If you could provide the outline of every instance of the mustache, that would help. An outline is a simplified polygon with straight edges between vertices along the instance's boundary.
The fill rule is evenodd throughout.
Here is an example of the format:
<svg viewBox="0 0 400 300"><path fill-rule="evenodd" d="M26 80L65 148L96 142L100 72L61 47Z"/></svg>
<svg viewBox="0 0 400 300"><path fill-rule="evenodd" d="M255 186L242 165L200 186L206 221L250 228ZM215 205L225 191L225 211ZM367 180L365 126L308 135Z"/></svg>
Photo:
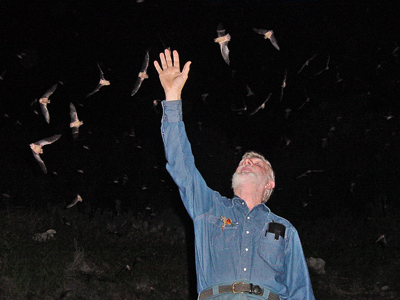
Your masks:
<svg viewBox="0 0 400 300"><path fill-rule="evenodd" d="M240 169L240 173L241 171L242 173L243 169L247 168L251 170L255 170L253 169L255 168L249 165L244 165L246 166L242 166Z"/></svg>

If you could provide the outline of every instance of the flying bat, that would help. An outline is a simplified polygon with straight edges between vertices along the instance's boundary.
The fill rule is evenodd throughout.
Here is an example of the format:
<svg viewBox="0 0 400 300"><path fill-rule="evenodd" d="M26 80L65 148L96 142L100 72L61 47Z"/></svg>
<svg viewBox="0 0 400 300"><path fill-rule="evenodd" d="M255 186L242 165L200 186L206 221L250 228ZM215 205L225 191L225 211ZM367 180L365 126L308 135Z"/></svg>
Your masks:
<svg viewBox="0 0 400 300"><path fill-rule="evenodd" d="M66 206L66 208L70 208L74 206L79 202L82 202L83 201L80 195L78 194L70 204Z"/></svg>
<svg viewBox="0 0 400 300"><path fill-rule="evenodd" d="M297 73L298 75L304 68L304 67L308 66L310 61L314 59L317 55L318 54L314 54L312 57L307 60L306 61L302 66Z"/></svg>
<svg viewBox="0 0 400 300"><path fill-rule="evenodd" d="M317 172L324 172L324 170L308 170L302 174L295 179L298 179L305 176L309 175L310 173Z"/></svg>
<svg viewBox="0 0 400 300"><path fill-rule="evenodd" d="M228 34L226 34L221 23L220 23L217 29L217 31L218 37L214 39L214 42L219 43L222 56L224 60L228 65L230 64L229 53L228 43L231 39L231 36Z"/></svg>
<svg viewBox="0 0 400 300"><path fill-rule="evenodd" d="M100 63L97 63L98 69L99 67L100 74L100 78L99 82L94 90L87 95L86 98L92 95L100 90L103 86L107 86L110 85L110 81L106 80L104 76L104 74L99 64Z"/></svg>
<svg viewBox="0 0 400 300"><path fill-rule="evenodd" d="M329 54L328 57L326 65L324 69L314 75L315 76L317 76L321 74L325 71L328 71L329 70L330 56Z"/></svg>
<svg viewBox="0 0 400 300"><path fill-rule="evenodd" d="M248 115L250 116L254 115L256 113L261 109L264 109L265 107L266 102L269 100L272 94L273 93L270 93L264 102L252 112Z"/></svg>
<svg viewBox="0 0 400 300"><path fill-rule="evenodd" d="M70 106L70 116L71 120L70 127L72 131L72 135L74 140L76 140L79 134L79 128L82 124L83 126L83 122L79 120L76 109L73 103L71 101Z"/></svg>
<svg viewBox="0 0 400 300"><path fill-rule="evenodd" d="M41 110L47 123L51 122L50 121L50 117L49 112L47 106L50 102L50 97L54 92L58 85L59 84L55 84L43 94L39 100Z"/></svg>
<svg viewBox="0 0 400 300"><path fill-rule="evenodd" d="M304 88L305 93L306 97L305 103L304 101L302 105L301 103L301 106L297 109L299 110L307 103L310 101L310 98L307 93L306 88Z"/></svg>
<svg viewBox="0 0 400 300"><path fill-rule="evenodd" d="M267 30L263 29L253 28L253 29L255 32L264 36L264 39L269 39L274 47L278 50L280 50L280 49L277 42L276 38L275 38L273 30Z"/></svg>
<svg viewBox="0 0 400 300"><path fill-rule="evenodd" d="M149 51L146 51L145 59L144 60L140 71L134 87L131 93L131 96L133 96L136 94L140 87L143 81L143 80L148 78L147 70L149 63Z"/></svg>
<svg viewBox="0 0 400 300"><path fill-rule="evenodd" d="M4 77L7 71L6 70L2 72L0 76L0 80L4 80Z"/></svg>
<svg viewBox="0 0 400 300"><path fill-rule="evenodd" d="M246 84L247 97L253 96L254 94L250 87L247 85Z"/></svg>
<svg viewBox="0 0 400 300"><path fill-rule="evenodd" d="M280 101L282 101L283 97L283 91L286 86L287 74L287 69L285 69L284 76L284 78L282 82L281 88Z"/></svg>
<svg viewBox="0 0 400 300"><path fill-rule="evenodd" d="M35 158L39 164L40 167L45 174L47 174L47 169L43 161L40 156L43 152L43 151L42 147L46 145L51 144L58 140L61 136L61 134L57 134L47 138L46 138L30 144L30 147Z"/></svg>

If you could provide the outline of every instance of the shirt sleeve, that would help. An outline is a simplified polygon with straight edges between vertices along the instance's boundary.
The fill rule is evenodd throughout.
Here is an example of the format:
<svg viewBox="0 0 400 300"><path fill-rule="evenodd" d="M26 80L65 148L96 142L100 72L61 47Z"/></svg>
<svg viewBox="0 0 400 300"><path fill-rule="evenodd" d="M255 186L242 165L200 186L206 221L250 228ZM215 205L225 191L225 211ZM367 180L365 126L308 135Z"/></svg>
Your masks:
<svg viewBox="0 0 400 300"><path fill-rule="evenodd" d="M184 205L192 219L210 209L212 202L214 191L210 189L196 167L190 143L187 137L184 124L182 118L182 100L168 101L162 101L163 111L163 115L162 119L161 132L164 145L167 162L166 168L169 173L177 185Z"/></svg>
<svg viewBox="0 0 400 300"><path fill-rule="evenodd" d="M288 299L293 300L315 300L312 288L309 274L308 269L299 236L297 230L294 230L292 236L289 241L288 250L285 256L285 277L284 282L288 289Z"/></svg>

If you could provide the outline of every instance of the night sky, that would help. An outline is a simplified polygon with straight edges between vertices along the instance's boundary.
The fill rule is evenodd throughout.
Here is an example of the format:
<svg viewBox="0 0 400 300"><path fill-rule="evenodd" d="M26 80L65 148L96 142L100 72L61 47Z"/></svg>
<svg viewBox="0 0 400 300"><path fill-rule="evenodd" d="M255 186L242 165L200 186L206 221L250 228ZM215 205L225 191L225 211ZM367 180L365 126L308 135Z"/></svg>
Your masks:
<svg viewBox="0 0 400 300"><path fill-rule="evenodd" d="M165 160L160 132L162 90L153 62L165 47L179 50L181 63L192 60L189 78L183 91L184 119L198 167L210 186L231 197L230 179L241 156L247 150L258 150L270 160L275 170L277 187L269 203L274 212L290 218L309 210L324 217L340 209L354 210L361 213L373 207L376 212L385 214L385 210L399 205L393 201L399 196L399 86L400 78L399 57L400 31L396 21L399 17L400 5L375 3L370 5L324 4L319 1L175 1L144 0L141 4L133 1L30 1L0 2L0 140L0 205L42 206L48 203L59 204L68 203L78 194L93 207L113 208L118 198L124 207L139 210L149 205L159 209L179 203L177 189L165 170ZM58 141L44 147L43 158L49 173L44 175L33 156L29 144L55 134L63 134ZM230 35L230 65L225 64L215 40L219 23ZM51 120L47 125L36 100L57 82L57 87L48 106ZM147 50L150 55L148 76L135 96L130 96ZM76 107L78 116L84 123L76 140L71 137L69 110L71 101ZM272 29L280 48L279 52L252 28ZM86 98L99 82L98 62L111 85ZM264 108L252 114L271 94ZM281 87L286 69L287 75L286 88ZM308 65L299 72L304 63L313 56ZM308 170L319 171L300 176ZM381 204L382 194L386 197L385 204Z"/></svg>

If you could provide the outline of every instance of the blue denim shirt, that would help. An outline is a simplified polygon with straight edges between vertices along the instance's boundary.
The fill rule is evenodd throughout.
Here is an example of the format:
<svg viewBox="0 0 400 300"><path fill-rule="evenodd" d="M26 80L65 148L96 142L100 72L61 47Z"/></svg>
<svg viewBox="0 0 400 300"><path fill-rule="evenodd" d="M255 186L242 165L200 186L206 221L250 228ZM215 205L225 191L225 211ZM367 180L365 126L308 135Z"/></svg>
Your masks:
<svg viewBox="0 0 400 300"><path fill-rule="evenodd" d="M250 282L271 290L283 299L298 300L314 299L308 271L300 240L297 231L289 221L276 215L264 204L258 204L250 212L244 200L236 196L230 199L209 188L197 169L182 119L182 100L162 101L163 113L161 131L164 144L167 162L167 169L177 185L184 205L194 223L195 239L195 252L197 279L197 289L198 293L215 285L222 284L229 284L240 281ZM267 231L270 222L278 222L286 227L284 237L276 235Z"/></svg>

